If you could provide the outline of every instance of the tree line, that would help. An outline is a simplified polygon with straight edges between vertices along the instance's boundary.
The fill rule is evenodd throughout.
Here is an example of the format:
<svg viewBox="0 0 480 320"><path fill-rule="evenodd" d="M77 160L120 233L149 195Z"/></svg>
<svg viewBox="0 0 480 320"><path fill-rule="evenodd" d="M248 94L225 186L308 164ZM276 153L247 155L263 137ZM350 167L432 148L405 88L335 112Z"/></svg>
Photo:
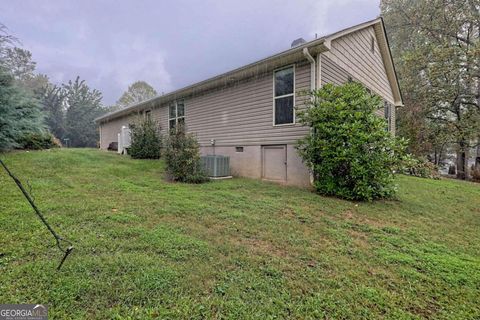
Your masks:
<svg viewBox="0 0 480 320"><path fill-rule="evenodd" d="M104 114L150 98L157 95L156 91L147 83L143 81L138 81L132 84L113 106L105 106L102 101L102 94L99 90L91 88L87 83L78 76L74 79L62 84L55 84L51 82L47 75L36 72L36 62L33 61L31 52L18 46L20 41L8 32L7 27L0 23L0 152L16 148L27 148L32 145L32 140L51 143L55 140L57 144L63 143L71 147L97 147L99 135L94 119Z"/></svg>
<svg viewBox="0 0 480 320"><path fill-rule="evenodd" d="M457 178L464 179L468 177L468 158L480 148L480 0L381 0L381 9L401 87L405 106L398 108L398 133L409 140L408 151L418 157L425 157L436 165L443 164L452 153L456 155ZM477 165L480 171L480 165L477 158Z"/></svg>

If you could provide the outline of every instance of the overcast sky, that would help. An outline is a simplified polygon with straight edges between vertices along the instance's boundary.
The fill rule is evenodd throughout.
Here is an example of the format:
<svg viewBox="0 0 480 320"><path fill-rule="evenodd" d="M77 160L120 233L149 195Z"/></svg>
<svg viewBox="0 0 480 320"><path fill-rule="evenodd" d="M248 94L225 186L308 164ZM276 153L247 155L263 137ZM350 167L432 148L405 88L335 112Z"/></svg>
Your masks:
<svg viewBox="0 0 480 320"><path fill-rule="evenodd" d="M313 39L316 33L320 36L375 18L379 15L379 0L250 0L232 1L224 0L174 1L124 0L120 1L98 0L57 1L39 0L0 0L0 22L6 25L11 33L21 40L22 47L31 51L39 73L46 73L54 83L60 83L73 79L78 75L92 87L102 91L105 105L114 104L128 85L137 80L144 80L151 84L159 93L171 91L257 60L289 48L292 40L301 37L307 40Z"/></svg>

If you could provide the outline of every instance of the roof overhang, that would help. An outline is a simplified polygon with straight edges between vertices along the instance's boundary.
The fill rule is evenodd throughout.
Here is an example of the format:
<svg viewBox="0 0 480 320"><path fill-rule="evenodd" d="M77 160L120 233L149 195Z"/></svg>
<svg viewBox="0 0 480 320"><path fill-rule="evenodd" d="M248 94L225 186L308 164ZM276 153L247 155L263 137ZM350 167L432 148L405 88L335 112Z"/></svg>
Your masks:
<svg viewBox="0 0 480 320"><path fill-rule="evenodd" d="M136 111L138 112L147 109L151 109L167 102L195 95L218 88L223 88L243 79L252 78L270 72L279 67L306 59L303 53L303 48L308 48L311 55L313 55L330 50L332 41L336 39L356 31L369 27L373 27L375 31L388 79L390 83L394 99L395 106L403 106L402 96L385 29L384 23L382 17L366 22L311 41L301 45L247 65L180 89L167 94L161 95L153 98L104 115L95 119L95 122L99 123L123 116Z"/></svg>
<svg viewBox="0 0 480 320"><path fill-rule="evenodd" d="M303 53L303 49L307 47L311 54L316 54L329 50L324 44L324 38L320 38L301 45L272 56L225 73L180 89L167 94L161 95L153 98L127 107L123 109L106 114L95 119L97 123L103 122L126 115L133 112L153 108L167 102L202 93L214 89L228 86L236 82L244 79L251 78L270 72L275 69L283 66L289 64L306 59Z"/></svg>
<svg viewBox="0 0 480 320"><path fill-rule="evenodd" d="M389 44L384 24L383 18L380 17L376 19L339 31L325 37L324 45L330 50L331 48L331 42L336 39L368 27L373 27L375 32L388 79L391 87L395 106L403 106L403 101L398 79L393 61Z"/></svg>

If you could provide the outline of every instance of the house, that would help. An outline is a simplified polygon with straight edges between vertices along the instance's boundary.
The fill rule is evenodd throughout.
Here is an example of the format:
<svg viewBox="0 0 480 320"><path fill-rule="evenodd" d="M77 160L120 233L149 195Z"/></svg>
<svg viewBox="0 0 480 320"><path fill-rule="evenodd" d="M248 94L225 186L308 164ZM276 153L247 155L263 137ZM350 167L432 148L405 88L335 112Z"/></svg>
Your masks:
<svg viewBox="0 0 480 320"><path fill-rule="evenodd" d="M321 87L325 83L341 84L349 80L359 81L384 100L386 106L378 111L378 115L387 117L390 131L395 134L395 109L403 103L382 19L378 18L308 42L301 39L294 41L290 49L223 74L105 115L96 119L100 129L100 148L106 150L111 142L115 142L123 126L127 126L139 117L149 116L159 122L164 135L179 124L185 124L188 131L196 134L202 154L229 155L231 170L234 175L270 180L292 185L306 186L310 184L310 174L295 150L295 143L308 132L309 128L296 123L296 112L305 107L306 96L302 92Z"/></svg>

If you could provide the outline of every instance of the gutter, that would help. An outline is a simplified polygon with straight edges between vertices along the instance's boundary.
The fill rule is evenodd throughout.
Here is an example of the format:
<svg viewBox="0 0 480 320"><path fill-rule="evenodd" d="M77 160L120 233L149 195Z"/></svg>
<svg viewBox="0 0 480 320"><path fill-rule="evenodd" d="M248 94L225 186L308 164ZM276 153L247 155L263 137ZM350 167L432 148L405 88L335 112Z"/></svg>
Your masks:
<svg viewBox="0 0 480 320"><path fill-rule="evenodd" d="M187 95L192 92L196 92L210 89L212 87L216 87L230 79L241 80L243 73L253 73L263 70L262 64L274 63L285 64L280 61L296 55L302 56L302 50L309 48L317 53L327 49L324 45L325 38L323 37L306 43L298 47L292 48L282 52L233 70L194 84L185 87L166 94L157 96L150 99L127 107L123 109L106 114L93 120L97 123L122 116L147 106L151 107L155 104L174 99ZM309 51L307 50L309 57L312 58Z"/></svg>
<svg viewBox="0 0 480 320"><path fill-rule="evenodd" d="M323 51L329 51L331 48L331 41L337 38L345 35L379 23L382 25L385 34L385 28L382 17L366 22L311 41L255 62L208 79L185 87L167 94L158 96L150 99L127 107L121 110L109 113L99 117L94 120L97 124L103 121L113 119L130 113L148 106L152 107L156 104L182 97L192 92L197 92L210 89L213 86L218 86L232 79L239 80L237 76L242 77L242 73L248 72L253 73L262 69L263 64L279 61L286 59L291 55L297 54L301 55L303 50L303 55L309 60L312 65L316 63L311 54L315 55ZM313 89L321 87L319 79L310 87ZM315 77L315 67L311 73L312 79L320 78L320 71ZM396 79L399 92L400 100L402 95L398 83L398 79ZM316 64L320 67L320 59ZM388 39L385 35L389 50ZM394 64L392 69L396 70ZM396 72L394 72L396 78Z"/></svg>

